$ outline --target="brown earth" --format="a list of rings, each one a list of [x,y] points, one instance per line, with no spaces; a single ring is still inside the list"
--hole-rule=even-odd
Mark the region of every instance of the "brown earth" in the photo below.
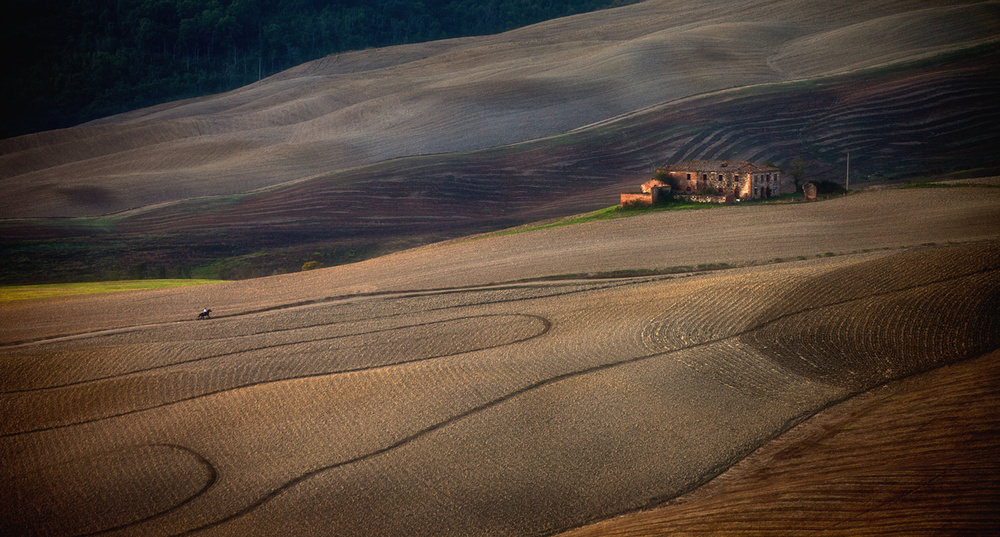
[[[691,492],[821,409],[892,381],[986,354],[1000,347],[1000,252],[997,189],[988,187],[872,191],[820,203],[664,213],[426,247],[344,267],[195,288],[0,305],[3,340],[0,380],[0,447],[4,533],[147,535],[201,534],[472,535],[545,535],[630,512]],[[938,496],[941,490],[968,491],[954,512],[976,515],[982,526],[995,523],[996,467],[983,458],[972,471],[961,456],[927,487],[916,455],[949,442],[995,453],[995,429],[969,406],[961,420],[900,423],[894,437],[838,434],[828,443],[854,454],[869,440],[903,450],[882,465],[845,462],[818,445],[815,466],[805,451],[783,451],[769,482],[791,509],[806,509],[840,489],[809,477],[828,460],[840,460],[844,486],[890,499],[900,490],[915,499]],[[560,274],[722,263],[733,269],[635,278],[487,284]],[[899,502],[901,510],[867,516],[920,529],[920,515]],[[857,494],[835,506],[844,518],[870,511],[872,495]],[[696,525],[703,513],[743,513],[731,494],[690,515]],[[965,400],[993,397],[981,383],[967,388]],[[220,317],[196,322],[194,314],[207,304]],[[950,392],[940,392],[940,408],[956,405]],[[778,465],[799,456],[806,469]],[[912,402],[905,386],[897,394]]]
[[[502,35],[352,53],[314,62],[237,92],[140,111],[84,127],[0,141],[0,171],[6,194],[0,202],[0,284],[154,277],[200,277],[238,279],[297,271],[309,260],[331,266],[448,239],[606,207],[647,179],[656,166],[689,158],[731,158],[788,165],[794,157],[807,159],[806,178],[842,181],[847,152],[851,153],[852,186],[919,176],[991,175],[999,171],[1000,58],[993,3],[943,7],[930,2],[893,2],[864,6],[783,0],[743,4],[739,9],[708,3],[648,3],[548,23]],[[104,217],[21,219],[25,217],[103,215]]]
[[[717,155],[762,162],[780,155],[829,155],[831,162],[844,162],[844,147],[853,151],[852,168],[872,174],[920,175],[977,165],[1000,165],[993,156],[998,134],[987,126],[999,120],[1000,51],[871,75],[831,80],[818,88],[789,85],[702,97],[640,113],[610,124],[550,139],[465,154],[399,160],[320,177],[238,199],[205,200],[122,215],[118,228],[135,232],[238,230],[265,224],[272,233],[292,227],[348,237],[469,231],[470,226],[494,227],[583,212],[614,205],[619,192],[634,190],[658,163]],[[813,165],[811,177],[831,177],[831,166]],[[792,190],[791,177],[786,174],[784,191]]]
[[[45,535],[547,535],[569,530],[660,533],[677,529],[745,532],[989,531],[997,526],[996,355],[1000,340],[1000,190],[988,186],[870,191],[824,202],[672,212],[428,246],[341,267],[202,287],[0,304],[0,533]],[[42,246],[59,252],[80,235],[115,241],[173,241],[213,232],[252,251],[302,235],[300,243],[430,233],[452,236],[609,205],[603,200],[665,160],[714,156],[760,160],[811,155],[810,173],[832,177],[848,149],[860,173],[908,176],[997,166],[998,13],[995,1],[948,5],[928,0],[871,2],[774,0],[744,3],[660,0],[546,23],[507,34],[351,53],[316,61],[231,93],[142,110],[76,128],[0,141],[1,217],[118,215],[101,220],[6,222],[5,237],[29,242],[34,234],[56,239]],[[605,526],[582,526],[678,498],[679,503]],[[650,270],[666,275],[592,280],[579,275]],[[217,318],[193,319],[206,306]]]
[[[235,282],[213,286],[49,302],[0,304],[0,341],[8,343],[64,334],[188,319],[193,312],[209,305],[219,315],[237,315],[262,309],[343,296],[482,285],[563,274],[584,274],[630,269],[656,269],[724,263],[738,265],[871,250],[996,239],[1000,223],[1000,190],[992,188],[950,188],[870,191],[821,203],[747,207],[720,207],[709,210],[669,212],[499,237],[483,242],[456,242],[408,251],[335,268]]]
[[[882,386],[820,413],[771,442],[705,486],[662,507],[612,519],[559,534],[563,537],[613,536],[788,535],[792,528],[796,535],[994,535],[1000,532],[1000,397],[1000,354],[995,352],[981,358],[955,364],[912,378]]]
[[[860,4],[851,1],[765,0],[734,5],[726,0],[653,0],[635,5],[557,20],[498,35],[347,53],[318,60],[229,93],[145,109],[73,128],[0,141],[0,174],[6,194],[0,202],[0,218],[93,216],[211,195],[233,195],[400,157],[482,149],[558,134],[682,98],[737,87],[813,78],[917,59],[998,41],[1000,16],[992,2],[969,2],[945,6],[935,0],[898,0]],[[782,162],[791,156],[774,148],[769,157]]]
[[[762,162],[774,154],[802,154],[812,151],[843,161],[843,147],[852,148],[852,169],[898,174],[941,173],[974,165],[1000,167],[996,150],[1000,132],[988,126],[999,122],[1000,49],[992,52],[954,58],[874,75],[829,81],[820,87],[792,86],[706,96],[559,137],[459,155],[408,158],[345,171],[241,197],[191,201],[131,212],[80,226],[65,220],[3,223],[0,252],[7,260],[0,281],[11,283],[99,278],[188,276],[191,269],[219,259],[246,256],[236,269],[201,275],[236,279],[299,269],[305,261],[316,260],[331,265],[440,240],[606,207],[642,180],[656,161],[723,154]],[[815,164],[808,177],[836,176],[843,171]]]

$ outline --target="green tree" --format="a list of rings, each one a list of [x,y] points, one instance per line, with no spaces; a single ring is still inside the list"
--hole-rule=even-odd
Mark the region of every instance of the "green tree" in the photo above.
[[[796,192],[800,191],[800,183],[804,176],[806,166],[807,166],[806,162],[801,158],[796,157],[790,161],[790,173],[793,178]]]

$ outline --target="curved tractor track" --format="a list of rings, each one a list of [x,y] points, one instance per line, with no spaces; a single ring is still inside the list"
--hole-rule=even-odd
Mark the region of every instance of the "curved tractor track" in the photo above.
[[[822,412],[764,446],[703,488],[661,506],[566,531],[562,537],[685,535],[784,536],[794,530],[795,535],[995,535],[1000,529],[997,477],[1000,473],[1000,460],[997,456],[1000,418],[1000,351],[979,358],[951,365],[879,387]]]
[[[131,535],[228,534],[447,535],[537,535],[555,532],[671,498],[700,486],[778,434],[830,404],[885,382],[984,354],[1000,346],[1000,244],[976,243],[970,245],[819,259],[788,265],[739,269],[684,278],[658,278],[391,297],[345,303],[330,302],[197,323],[183,323],[4,348],[0,457],[3,461],[3,528],[7,534]]]

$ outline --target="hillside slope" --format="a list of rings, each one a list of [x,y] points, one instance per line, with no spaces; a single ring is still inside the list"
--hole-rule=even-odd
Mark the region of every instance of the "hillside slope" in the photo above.
[[[233,279],[296,271],[308,260],[334,265],[431,242],[604,208],[648,178],[657,163],[693,158],[733,158],[764,162],[794,155],[805,156],[807,179],[843,180],[848,151],[851,155],[852,186],[901,177],[938,176],[964,170],[980,175],[1000,174],[1000,130],[993,128],[1000,120],[1000,46],[989,46],[891,67],[806,82],[774,84],[712,93],[656,106],[557,136],[501,147],[468,152],[403,158],[331,173],[246,194],[185,200],[120,213],[111,217],[76,220],[59,219],[0,222],[0,254],[7,258],[0,281],[10,283],[151,277],[190,277],[195,270],[204,277]],[[73,194],[81,198],[100,198],[100,191],[82,189]],[[791,176],[786,173],[784,189],[791,190]]]
[[[0,205],[0,218],[91,216],[202,196],[235,194],[398,157],[486,148],[557,134],[679,98],[727,88],[821,76],[907,60],[995,41],[1000,33],[1000,11],[992,1],[943,6],[934,1],[900,0],[874,3],[767,0],[734,4],[726,1],[654,0],[640,4],[553,21],[500,35],[405,46],[343,54],[309,63],[234,92],[137,111],[72,129],[36,134],[0,142],[0,175],[6,194]]]
[[[931,243],[997,240],[1000,236],[1000,189],[988,187],[969,188],[875,190],[820,203],[715,208],[711,210],[670,212],[535,231],[481,240],[436,244],[364,261],[327,269],[180,289],[47,301],[25,301],[0,304],[0,342],[8,343],[92,331],[184,320],[207,305],[223,317],[341,297],[475,286],[560,275],[722,264],[736,266],[868,250],[892,249]]]
[[[800,421],[829,405],[889,381],[986,354],[1000,347],[1000,189],[987,187],[870,191],[819,203],[661,213],[425,247],[349,266],[194,288],[0,304],[0,473],[1,528],[9,534],[216,535],[545,535],[647,506],[696,489]],[[937,420],[925,434],[918,416],[891,429],[901,440],[880,439],[888,448],[922,454],[913,438],[930,438],[936,447],[972,438],[979,453],[996,453],[995,422],[969,408],[961,421]],[[996,485],[996,460],[961,458],[913,499],[955,482],[961,491]],[[565,273],[720,264],[730,269],[617,279],[510,282]],[[897,473],[839,475],[883,496],[895,494],[880,475],[921,483],[912,459],[894,451],[894,461],[911,461]],[[996,524],[991,496],[957,495],[952,517]],[[803,497],[786,499],[790,514],[815,505],[797,472],[775,465]],[[869,493],[837,505],[841,513],[867,512],[873,525],[882,512],[868,509]],[[193,318],[206,305],[219,315],[206,322]],[[920,510],[883,520],[921,521]],[[856,450],[856,436],[843,435],[847,450]]]
[[[204,231],[266,223],[273,232],[294,225],[297,231],[325,229],[328,236],[390,236],[404,226],[410,233],[480,225],[497,227],[602,208],[617,202],[618,192],[635,190],[658,163],[720,156],[762,162],[784,155],[813,155],[807,176],[842,180],[847,150],[852,152],[853,179],[864,182],[885,177],[932,175],[973,166],[1000,169],[1000,159],[993,149],[1000,140],[1000,131],[992,128],[1000,119],[1000,47],[859,76],[844,76],[806,84],[777,84],[698,97],[645,110],[561,136],[480,151],[398,160],[321,176],[234,199],[223,197],[122,214],[119,228],[136,232],[175,229]],[[785,192],[792,190],[791,176],[786,174]]]
[[[996,352],[975,360],[960,363],[873,390],[823,412],[765,446],[708,485],[667,505],[603,521],[559,535],[563,537],[649,537],[659,535],[783,536],[793,531],[798,535],[870,535],[903,534],[912,536],[996,534],[1000,528],[996,479],[1000,474],[997,439],[1000,435],[998,384],[1000,377],[1000,353]]]

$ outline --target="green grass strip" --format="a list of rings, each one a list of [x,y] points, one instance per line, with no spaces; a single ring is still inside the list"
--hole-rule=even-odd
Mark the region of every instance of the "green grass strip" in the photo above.
[[[217,283],[224,280],[188,279],[152,279],[150,280],[133,280],[75,283],[8,286],[0,286],[0,303],[13,301],[81,295],[110,293],[125,291],[169,288]]]
[[[586,213],[570,216],[540,224],[532,224],[486,233],[463,239],[457,241],[462,242],[522,233],[553,228],[614,219],[631,217],[655,212],[708,209],[723,207],[718,204],[677,202],[668,204],[649,206],[641,206],[621,208],[617,205]]]

